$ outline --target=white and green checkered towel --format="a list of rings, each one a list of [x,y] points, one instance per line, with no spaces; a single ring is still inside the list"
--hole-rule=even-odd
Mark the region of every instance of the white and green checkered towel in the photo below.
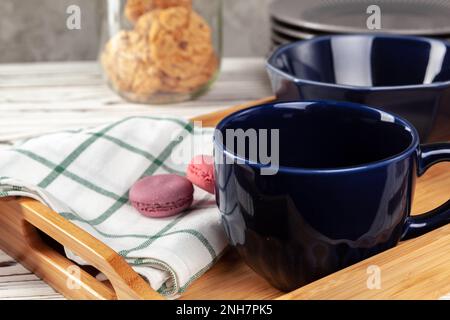
[[[168,297],[175,297],[184,292],[189,285],[213,265],[228,244],[220,223],[220,216],[213,197],[200,189],[195,188],[193,208],[177,216],[160,219],[146,218],[133,209],[128,200],[128,192],[133,183],[143,176],[166,173],[184,174],[186,167],[192,156],[202,153],[212,154],[212,131],[195,127],[189,122],[174,118],[133,117],[94,129],[67,131],[40,136],[0,151],[0,196],[20,195],[37,199],[114,249],[139,273],[147,279],[155,290]],[[78,262],[84,262],[67,250],[68,257]]]

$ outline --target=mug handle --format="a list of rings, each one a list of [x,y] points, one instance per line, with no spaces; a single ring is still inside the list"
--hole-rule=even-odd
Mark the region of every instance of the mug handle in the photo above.
[[[405,240],[417,237],[442,226],[450,222],[450,199],[446,203],[426,213],[414,216],[409,216],[406,220],[402,240]],[[450,143],[434,143],[434,144],[421,145],[421,150],[418,155],[418,177],[422,176],[431,166],[440,162],[450,161]]]

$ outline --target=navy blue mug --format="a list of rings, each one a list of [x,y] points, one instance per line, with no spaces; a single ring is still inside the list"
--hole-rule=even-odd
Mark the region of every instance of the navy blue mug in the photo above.
[[[226,233],[230,241],[250,267],[265,278],[276,288],[289,291],[395,246],[401,240],[416,237],[450,222],[450,201],[428,213],[416,216],[410,216],[416,178],[437,162],[450,161],[450,143],[420,145],[417,130],[403,119],[383,111],[357,104],[317,101],[267,104],[234,113],[220,122],[216,129],[214,145],[216,188],[216,198]],[[256,142],[260,148],[266,142],[265,152],[271,156],[278,152],[278,162],[276,167],[269,163],[263,153],[250,156],[250,149]],[[270,130],[278,132],[278,140],[267,138]],[[250,138],[256,131],[257,139]],[[270,165],[273,169],[263,173]]]

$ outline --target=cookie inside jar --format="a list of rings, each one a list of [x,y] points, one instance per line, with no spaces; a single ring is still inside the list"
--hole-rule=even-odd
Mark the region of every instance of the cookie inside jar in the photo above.
[[[195,9],[194,0],[126,0],[120,13],[131,27],[122,29],[108,40],[101,53],[101,62],[107,79],[111,87],[126,99],[134,102],[151,103],[167,103],[187,100],[195,97],[205,91],[213,81],[219,70],[220,60],[217,44],[217,33],[220,28],[212,27],[208,21],[209,17],[205,17]],[[220,21],[219,17],[212,17],[214,21]],[[220,15],[220,7],[216,14]],[[220,6],[220,0],[216,4]]]

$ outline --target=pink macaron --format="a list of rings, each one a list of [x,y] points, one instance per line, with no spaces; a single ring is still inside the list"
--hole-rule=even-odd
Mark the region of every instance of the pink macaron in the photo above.
[[[160,175],[148,176],[136,182],[130,190],[129,195],[130,202],[139,212],[145,216],[155,218],[161,218],[175,215],[190,207],[193,201],[193,195],[194,189],[192,183],[184,177],[173,174],[162,174]]]
[[[213,157],[206,155],[198,155],[193,158],[187,168],[186,176],[193,184],[210,193],[213,194],[215,193],[214,172]]]

